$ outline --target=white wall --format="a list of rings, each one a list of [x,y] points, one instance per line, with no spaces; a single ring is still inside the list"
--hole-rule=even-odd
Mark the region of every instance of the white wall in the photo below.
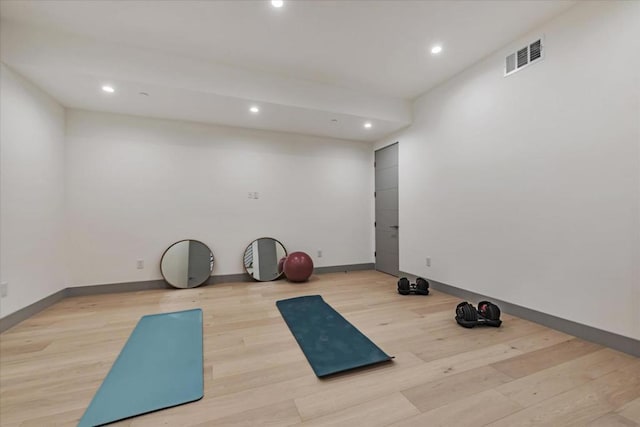
[[[378,143],[378,147],[400,140],[400,269],[405,271],[629,337],[640,338],[640,2],[583,2],[523,39],[508,46],[416,100],[413,126]],[[503,56],[543,32],[546,37],[546,59],[504,79]],[[432,267],[425,267],[426,256],[432,257]]]
[[[8,296],[0,300],[0,317],[4,317],[65,287],[64,245],[64,109],[56,101],[5,66],[1,65],[0,78],[0,281],[8,283]]]
[[[313,258],[316,266],[324,266],[373,262],[372,229],[373,220],[372,203],[373,157],[370,144],[288,134],[75,110],[68,110],[67,115],[67,172],[66,177],[70,286],[160,279],[159,261],[164,249],[177,240],[191,238],[200,240],[209,245],[215,256],[214,275],[242,273],[244,248],[255,238],[269,236],[279,239],[289,251],[300,250],[308,252]],[[145,259],[145,270],[136,270],[136,259]],[[259,200],[249,199],[248,192],[259,192]],[[322,259],[315,256],[318,248],[324,250]]]

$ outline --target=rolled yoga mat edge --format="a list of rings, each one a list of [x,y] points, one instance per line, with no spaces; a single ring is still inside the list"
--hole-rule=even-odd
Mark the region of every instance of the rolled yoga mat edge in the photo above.
[[[87,408],[78,425],[80,427],[98,426],[167,408],[200,400],[204,395],[203,363],[202,320],[203,315],[201,308],[176,312],[147,315],[140,319]]]
[[[276,305],[286,323],[312,368],[316,376],[320,378],[350,370],[393,360],[367,337],[327,303],[323,299],[320,295],[311,295],[277,301]]]

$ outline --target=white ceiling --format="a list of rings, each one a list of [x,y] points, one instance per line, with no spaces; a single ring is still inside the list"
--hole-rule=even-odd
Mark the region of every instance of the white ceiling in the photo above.
[[[1,60],[27,77],[69,107],[199,121],[371,141],[408,125],[412,121],[409,101],[573,5],[573,1],[285,1],[285,7],[275,10],[268,1],[61,1],[3,0],[0,4],[2,19]],[[108,80],[118,88],[109,98],[95,89]],[[434,43],[442,44],[444,50],[437,58],[428,53]],[[258,115],[248,115],[248,105],[259,103],[263,111]],[[375,125],[367,130],[361,126],[368,119]],[[150,97],[139,97],[139,91],[149,92]]]

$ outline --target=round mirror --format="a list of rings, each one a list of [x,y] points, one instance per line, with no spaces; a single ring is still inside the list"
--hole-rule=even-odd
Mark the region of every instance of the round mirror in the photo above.
[[[279,260],[287,255],[286,249],[278,240],[267,237],[263,237],[255,240],[248,245],[244,253],[243,263],[246,271],[252,278],[258,281],[271,281],[280,277],[283,273],[277,269]]]
[[[166,282],[172,286],[178,288],[193,288],[201,285],[207,281],[213,271],[214,259],[213,254],[207,245],[197,240],[182,240],[171,245],[164,253],[161,260],[161,273]]]

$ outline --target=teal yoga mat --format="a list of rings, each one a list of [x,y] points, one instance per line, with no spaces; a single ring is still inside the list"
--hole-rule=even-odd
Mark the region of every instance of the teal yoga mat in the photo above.
[[[98,426],[142,414],[198,400],[203,397],[203,353],[202,330],[202,309],[195,309],[177,312],[143,316],[131,334],[123,349],[79,422],[79,427]]]
[[[322,299],[320,295],[312,295],[277,301],[276,305],[309,362],[314,372],[318,377],[322,377],[344,371],[391,360],[391,357],[384,352]]]

